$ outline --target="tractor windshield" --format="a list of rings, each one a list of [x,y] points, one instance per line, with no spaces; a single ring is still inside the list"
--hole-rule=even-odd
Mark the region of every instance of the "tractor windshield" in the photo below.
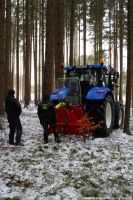
[[[57,88],[70,88],[70,92],[71,91],[68,96],[67,99],[71,104],[80,104],[81,93],[80,86],[80,82],[78,77],[71,77],[69,78],[59,78],[57,82]]]
[[[70,88],[78,92],[79,90],[79,79],[76,77],[72,77],[70,78],[59,78],[57,82],[57,88]]]

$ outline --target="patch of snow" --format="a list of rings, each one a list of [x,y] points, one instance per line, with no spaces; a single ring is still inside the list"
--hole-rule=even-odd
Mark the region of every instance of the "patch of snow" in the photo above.
[[[123,133],[122,129],[114,130],[110,137],[106,138],[97,138],[92,140],[88,137],[84,143],[82,136],[66,135],[61,137],[62,142],[59,144],[55,144],[53,134],[49,135],[49,144],[43,144],[43,130],[39,122],[37,115],[37,108],[33,105],[29,108],[23,108],[23,112],[21,116],[21,120],[23,128],[22,142],[26,145],[24,146],[12,146],[8,144],[8,139],[9,127],[6,119],[4,117],[4,128],[0,133],[0,152],[1,150],[0,159],[0,198],[13,198],[17,197],[21,200],[59,200],[64,199],[68,200],[93,199],[99,198],[100,199],[132,199],[133,195],[133,136],[130,136]]]

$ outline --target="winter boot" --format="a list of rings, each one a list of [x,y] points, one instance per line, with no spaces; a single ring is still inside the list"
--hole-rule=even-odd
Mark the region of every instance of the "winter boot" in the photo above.
[[[10,145],[14,145],[15,144],[14,141],[14,133],[10,132],[9,135],[9,143]]]
[[[48,143],[48,131],[44,131],[44,143]]]
[[[58,133],[55,129],[54,134],[55,142],[58,143],[62,142],[61,141],[59,138]]]
[[[21,130],[17,130],[16,137],[16,143],[14,144],[24,146],[21,142],[21,138],[22,132]]]

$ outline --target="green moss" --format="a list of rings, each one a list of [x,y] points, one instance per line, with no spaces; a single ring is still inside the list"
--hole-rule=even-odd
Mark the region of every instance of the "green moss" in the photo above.
[[[88,162],[83,163],[83,166],[89,168],[93,167],[92,166],[92,164]]]
[[[47,197],[51,196],[55,196],[57,193],[57,191],[53,190],[49,190],[51,191],[46,192],[46,196],[49,196]]]
[[[60,149],[59,146],[53,146],[53,150],[58,151]]]
[[[73,185],[75,189],[79,189],[84,187],[86,183],[83,181],[78,181],[77,183],[73,183],[75,184]]]
[[[35,200],[39,200],[40,198],[38,194],[34,199]]]
[[[71,155],[73,155],[79,152],[78,151],[77,149],[71,149],[70,152]]]
[[[81,193],[84,198],[85,197],[99,197],[100,196],[99,191],[92,189],[92,190],[84,188],[81,190]]]
[[[132,195],[132,191],[131,193],[128,189],[125,189],[122,191],[125,196],[130,195]]]
[[[129,132],[125,134],[128,134],[126,135],[133,136],[133,133],[131,132]]]
[[[88,180],[90,177],[90,175],[88,174],[86,174],[82,176],[79,178],[85,182],[88,182]]]
[[[119,167],[114,168],[117,170],[121,170],[121,167],[117,166]]]
[[[0,200],[21,200],[21,198],[17,196],[16,197],[10,198],[11,197],[0,198]]]
[[[95,151],[97,152],[103,152],[103,149],[100,149],[100,148]]]
[[[33,183],[27,179],[25,180],[21,180],[14,177],[14,181],[12,178],[6,185],[9,187],[15,186],[16,188],[16,186],[22,188],[20,187],[24,187],[28,188],[32,187]]]
[[[111,180],[112,185],[116,185],[115,184],[120,186],[124,184],[122,183],[125,183],[125,179],[124,181],[123,177],[117,177],[119,178],[115,178]]]

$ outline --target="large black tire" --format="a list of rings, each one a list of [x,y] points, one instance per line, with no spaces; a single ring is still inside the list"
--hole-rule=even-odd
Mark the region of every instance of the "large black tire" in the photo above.
[[[115,101],[115,114],[114,125],[114,129],[123,128],[124,116],[124,107],[121,103],[117,101],[116,103]]]
[[[94,136],[95,137],[108,137],[112,131],[114,126],[114,103],[111,95],[107,95],[104,101],[88,101],[87,104],[86,110],[88,114],[88,117],[92,117],[95,124],[101,123],[101,128],[99,128],[95,131]]]

